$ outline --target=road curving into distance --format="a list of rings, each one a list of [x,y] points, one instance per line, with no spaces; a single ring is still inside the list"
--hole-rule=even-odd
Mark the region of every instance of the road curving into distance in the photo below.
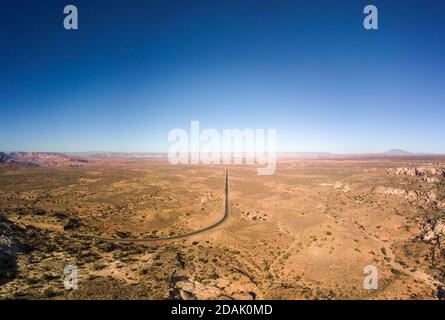
[[[216,228],[222,224],[226,221],[230,214],[229,188],[228,179],[228,169],[226,169],[225,172],[224,203],[224,215],[220,220],[213,224],[204,228],[186,233],[182,234],[169,236],[165,237],[151,238],[125,238],[103,237],[91,235],[79,234],[73,235],[74,237],[92,240],[95,240],[109,242],[148,242],[161,241],[182,239],[187,238],[204,233],[211,230]]]

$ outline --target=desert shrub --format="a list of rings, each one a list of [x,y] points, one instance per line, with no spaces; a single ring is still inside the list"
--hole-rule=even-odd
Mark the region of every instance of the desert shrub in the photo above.
[[[60,278],[57,276],[56,276],[46,273],[45,273],[42,275],[42,279],[46,281],[50,281],[56,279]]]
[[[219,277],[217,273],[213,273],[209,275],[209,279],[211,279],[215,280],[219,278]]]
[[[404,273],[402,271],[392,268],[391,271],[394,275],[401,275]]]
[[[106,267],[104,265],[95,263],[93,266],[93,270],[102,270]]]
[[[28,278],[25,280],[27,284],[31,285],[38,284],[40,281],[40,279],[36,278],[31,278],[33,277],[29,278]]]
[[[43,295],[47,298],[51,298],[56,296],[57,294],[53,289],[49,288],[48,288],[43,291]]]
[[[142,269],[139,271],[139,275],[144,275],[148,274],[148,269],[144,269],[146,268]]]

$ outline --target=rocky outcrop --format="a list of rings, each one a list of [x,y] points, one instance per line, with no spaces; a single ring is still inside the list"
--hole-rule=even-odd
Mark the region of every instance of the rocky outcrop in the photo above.
[[[429,243],[440,243],[445,237],[445,221],[433,219],[429,219],[424,225],[422,229],[421,236],[422,241]]]
[[[399,188],[390,187],[378,186],[373,190],[373,194],[374,193],[381,196],[396,196],[403,197],[410,201],[414,201],[417,200],[418,194],[414,191],[410,191]]]
[[[391,168],[386,170],[387,174],[392,175],[401,175],[410,176],[414,177],[423,182],[430,183],[436,183],[440,181],[440,177],[445,177],[445,169],[441,168],[429,167],[417,167],[419,168],[411,167],[401,167],[399,168]]]
[[[441,178],[445,177],[445,168],[439,165],[435,167],[431,166],[417,167],[403,167],[383,169],[384,168],[368,168],[363,170],[367,173],[381,173],[383,172],[389,175],[394,176],[407,176],[412,177],[422,182],[431,183],[439,183]]]
[[[422,205],[430,205],[438,208],[445,207],[445,201],[438,201],[436,192],[433,190],[425,191],[421,191],[407,190],[399,188],[379,186],[374,188],[372,192],[377,195],[383,197],[390,197],[392,196],[404,198],[406,201],[415,202]]]
[[[430,177],[422,176],[424,177],[420,177],[419,180],[423,182],[430,183],[436,183],[440,182],[439,178],[435,177]]]
[[[344,184],[340,182],[336,181],[338,182],[332,183],[321,183],[320,186],[323,187],[331,187],[335,189],[341,189],[342,192],[347,193],[351,190],[351,189],[349,184]]]
[[[256,295],[253,290],[249,291],[249,289],[253,289],[253,284],[247,285],[244,283],[235,283],[231,280],[222,278],[214,279],[205,283],[196,280],[187,269],[176,269],[171,276],[169,296],[170,299],[181,300],[230,300],[234,299],[239,300],[256,300]]]
[[[398,168],[393,168],[387,169],[387,173],[391,175],[401,175],[416,176],[420,177],[433,176],[444,176],[445,171],[441,168],[429,167],[421,167],[417,168],[411,167],[402,167]]]
[[[228,299],[224,292],[219,288],[214,286],[204,285],[200,282],[191,280],[191,276],[183,272],[178,271],[174,271],[171,277],[170,286],[170,298],[177,300],[197,300],[220,299]]]
[[[15,225],[10,221],[1,215],[0,216],[0,286],[7,282],[15,278],[17,270],[17,256],[22,253],[30,249],[20,240],[20,236],[25,231]]]

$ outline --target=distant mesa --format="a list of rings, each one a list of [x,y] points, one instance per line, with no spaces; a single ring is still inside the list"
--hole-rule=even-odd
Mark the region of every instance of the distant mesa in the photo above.
[[[60,153],[29,152],[12,152],[10,153],[0,152],[0,165],[5,166],[11,167],[24,166],[28,167],[37,166],[47,167],[54,166],[61,166],[78,167],[88,165],[91,161],[83,159],[73,157]]]
[[[391,149],[385,152],[383,153],[386,155],[412,155],[413,153],[400,149]]]

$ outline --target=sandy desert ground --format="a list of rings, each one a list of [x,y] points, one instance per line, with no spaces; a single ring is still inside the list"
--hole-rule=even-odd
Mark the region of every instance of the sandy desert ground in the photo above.
[[[173,166],[162,160],[123,160],[78,167],[0,167],[0,297],[6,299],[354,299],[438,299],[443,293],[445,278],[444,220],[445,216],[445,159],[377,159],[366,159],[311,160],[281,159],[276,172],[273,176],[258,176],[255,168],[247,166],[229,166],[230,216],[220,226],[203,233],[179,239],[159,240],[205,228],[219,221],[223,217],[225,166]],[[78,289],[64,289],[64,268],[67,264],[78,267]],[[378,271],[378,289],[367,289],[363,287],[364,267],[374,265]],[[93,236],[117,239],[113,241],[98,240]],[[146,239],[146,242],[132,242],[128,239]]]

